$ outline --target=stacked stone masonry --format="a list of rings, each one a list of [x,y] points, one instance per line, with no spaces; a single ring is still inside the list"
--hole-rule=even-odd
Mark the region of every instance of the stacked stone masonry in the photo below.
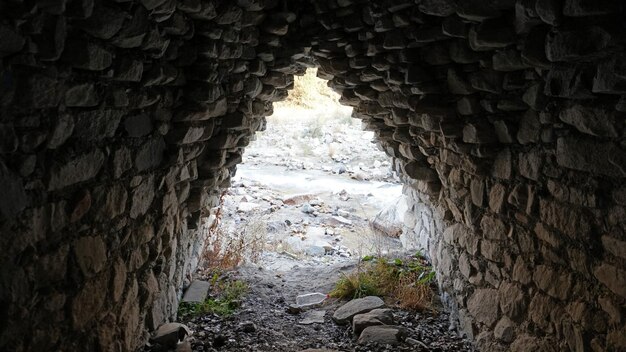
[[[273,102],[286,98],[295,76],[313,66],[375,136],[403,178],[412,206],[406,217],[403,240],[407,247],[425,248],[437,269],[438,281],[459,329],[470,335],[482,351],[626,351],[626,99],[625,4],[619,0],[281,0],[8,0],[0,2],[0,298],[0,351],[133,351],[145,341],[145,332],[175,317],[177,302],[196,265],[210,216],[255,131],[263,130]]]

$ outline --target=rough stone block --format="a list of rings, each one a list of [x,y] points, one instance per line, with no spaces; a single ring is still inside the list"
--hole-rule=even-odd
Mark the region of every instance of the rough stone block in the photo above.
[[[468,36],[469,28],[468,24],[464,22],[459,18],[455,16],[449,16],[442,21],[442,33],[449,36],[453,37],[462,38],[467,38]]]
[[[99,315],[104,306],[107,294],[107,285],[108,281],[107,275],[101,274],[85,283],[81,288],[77,296],[72,300],[71,307],[71,315],[74,328],[79,329],[87,327],[95,322],[93,318]]]
[[[520,286],[513,283],[504,282],[499,286],[498,292],[501,310],[506,317],[519,322],[525,317],[528,305],[528,301],[523,291]]]
[[[618,13],[623,9],[623,3],[609,0],[602,0],[591,2],[580,0],[564,0],[563,13],[566,16],[576,17],[593,16],[606,15]]]
[[[549,24],[554,25],[558,25],[561,21],[562,15],[561,6],[561,2],[558,0],[538,0],[535,4],[535,9],[537,13],[541,20]]]
[[[609,44],[611,40],[611,35],[600,27],[595,26],[587,28],[567,31],[564,30],[549,34],[546,40],[546,55],[547,59],[553,62],[562,61],[570,61],[593,57],[606,48]]]
[[[74,40],[68,40],[66,43],[62,58],[63,60],[68,62],[75,68],[93,71],[100,71],[110,67],[113,62],[113,56],[111,52],[103,47],[91,42]]]
[[[535,181],[539,180],[544,162],[544,157],[542,153],[537,150],[531,150],[530,152],[519,154],[519,165],[518,163],[519,173],[524,177]]]
[[[0,203],[0,214],[5,219],[11,219],[18,215],[29,203],[29,201],[21,178],[9,169],[7,167],[4,163],[0,161],[0,184],[3,184],[4,194]]]
[[[544,223],[557,229],[569,236],[575,238],[579,235],[581,235],[585,238],[590,235],[591,227],[590,221],[587,215],[586,215],[577,208],[555,202],[544,200],[540,200],[540,215],[541,219]]]
[[[553,268],[546,265],[539,265],[535,267],[533,275],[533,280],[540,289],[552,297],[562,300],[566,300],[571,294],[572,280],[572,276],[563,272],[560,272]]]
[[[558,164],[566,168],[614,177],[626,177],[626,157],[623,151],[617,145],[610,142],[599,142],[586,139],[571,137],[562,137],[557,140],[557,148],[556,155]]]
[[[104,39],[109,39],[119,32],[125,20],[125,13],[114,7],[104,6],[99,3],[94,6],[93,15],[86,19],[87,20],[78,21],[78,27],[95,38]]]
[[[484,237],[488,239],[501,241],[506,239],[509,235],[509,230],[507,226],[498,218],[491,216],[486,215],[481,219],[480,226],[482,230]]]
[[[481,288],[475,290],[468,300],[467,305],[470,314],[479,322],[491,327],[495,324],[498,318],[499,308],[499,304],[498,291],[494,289],[487,289]]]
[[[133,190],[132,195],[132,203],[129,214],[131,218],[135,219],[144,214],[148,211],[155,197],[155,193],[154,176],[150,176],[142,180],[140,185]]]
[[[601,107],[588,107],[583,105],[577,104],[568,107],[562,110],[559,115],[560,120],[575,127],[578,131],[595,136],[613,138],[619,136],[615,126],[615,112]]]
[[[82,272],[85,277],[90,277],[99,272],[104,268],[107,258],[107,252],[106,245],[100,237],[90,236],[86,236],[75,240],[73,245],[75,257]]]
[[[494,329],[494,336],[498,339],[506,343],[512,342],[515,338],[515,330],[516,324],[507,317],[505,316],[499,320]]]
[[[110,110],[94,110],[81,112],[76,115],[73,137],[85,142],[94,142],[106,138],[110,138],[114,136],[123,115],[123,111],[117,110]]]
[[[100,150],[96,149],[90,152],[79,156],[63,163],[59,163],[53,166],[50,175],[50,180],[48,184],[48,190],[52,191],[61,189],[68,186],[94,178],[98,173],[103,165],[105,160],[105,156]]]
[[[68,88],[65,94],[65,105],[69,107],[92,107],[98,105],[99,101],[99,98],[94,85],[87,83],[82,84],[78,84]]]
[[[517,139],[521,144],[525,144],[536,143],[539,141],[541,126],[538,115],[535,111],[528,110],[524,115],[520,123],[519,129],[517,135]]]
[[[18,52],[22,49],[26,42],[25,38],[22,36],[11,26],[3,24],[4,25],[0,25],[0,57],[7,56]]]
[[[507,24],[506,22],[493,20],[495,21],[486,21],[476,26],[471,27],[469,32],[468,39],[471,48],[476,51],[487,51],[499,48],[503,48],[513,44],[516,42],[516,37],[514,29]]]
[[[475,144],[486,144],[498,142],[495,134],[493,125],[486,123],[482,123],[480,124],[476,123],[474,124],[466,124],[463,130],[463,142]]]
[[[135,157],[134,162],[134,166],[138,169],[136,170],[142,171],[159,166],[163,160],[163,155],[167,147],[162,137],[159,136],[150,140],[140,147]]]
[[[620,268],[613,265],[606,263],[604,263],[595,267],[593,271],[594,276],[603,284],[607,287],[613,292],[623,298],[626,298],[626,271]]]

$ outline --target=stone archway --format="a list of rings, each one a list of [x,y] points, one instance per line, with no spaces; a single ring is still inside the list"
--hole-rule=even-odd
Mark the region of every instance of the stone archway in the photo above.
[[[284,98],[292,80],[306,65],[318,65],[322,75],[378,138],[404,177],[414,207],[406,230],[415,233],[410,242],[426,247],[436,266],[447,304],[457,313],[461,326],[484,350],[623,349],[626,282],[624,115],[623,6],[619,1],[466,1],[438,0],[373,2],[351,0],[311,1],[241,0],[236,2],[200,0],[65,1],[5,2],[0,5],[0,107],[0,178],[4,195],[0,203],[2,237],[0,346],[17,350],[72,350],[77,349],[132,350],[141,344],[143,329],[153,329],[174,314],[179,289],[194,265],[204,216],[232,175],[252,132],[262,129],[273,102]]]

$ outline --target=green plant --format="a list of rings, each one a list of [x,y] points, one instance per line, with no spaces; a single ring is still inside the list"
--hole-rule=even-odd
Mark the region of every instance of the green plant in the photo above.
[[[429,308],[434,293],[431,286],[436,275],[422,255],[403,259],[399,258],[389,259],[382,257],[364,256],[356,271],[349,274],[342,274],[331,293],[330,297],[353,299],[371,295],[387,297],[394,300],[400,307],[416,310],[423,310]]]
[[[217,294],[215,297],[208,297],[205,301],[197,303],[188,303],[184,302],[179,305],[178,312],[178,316],[183,319],[205,314],[215,314],[223,316],[230,316],[239,307],[241,298],[247,293],[248,287],[245,282],[238,280],[231,281],[219,279],[219,275],[216,271],[211,280],[212,286]]]

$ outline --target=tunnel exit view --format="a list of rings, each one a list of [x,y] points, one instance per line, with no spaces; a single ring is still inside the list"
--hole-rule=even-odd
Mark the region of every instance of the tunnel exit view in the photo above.
[[[626,351],[626,98],[625,3],[617,0],[0,0],[0,351],[295,351]]]
[[[274,104],[273,114],[268,116],[265,131],[256,133],[254,140],[247,147],[229,189],[223,193],[220,205],[213,212],[217,220],[208,232],[201,256],[203,262],[185,294],[177,319],[202,335],[188,338],[193,349],[233,351],[246,350],[296,351],[320,347],[342,350],[385,350],[384,344],[411,351],[427,345],[449,351],[471,350],[470,342],[448,329],[450,321],[437,297],[433,269],[423,253],[407,249],[404,219],[408,208],[401,184],[391,165],[391,159],[374,142],[374,132],[360,130],[361,121],[350,116],[352,109],[339,105],[339,96],[327,87],[326,81],[316,77],[317,69],[309,69],[305,75],[296,78],[287,100]],[[352,320],[354,332],[346,335],[347,320]],[[358,308],[342,308],[347,299]],[[240,288],[235,299],[231,292],[233,286]],[[163,349],[158,343],[151,350]],[[407,345],[398,347],[401,341],[407,341]]]

